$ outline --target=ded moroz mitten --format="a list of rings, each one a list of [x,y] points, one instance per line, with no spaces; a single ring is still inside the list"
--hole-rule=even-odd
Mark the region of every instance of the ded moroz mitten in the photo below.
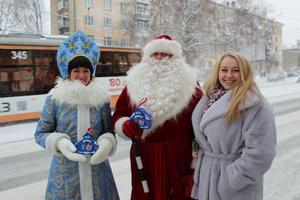
[[[122,127],[123,131],[127,136],[131,138],[132,137],[140,137],[142,135],[143,131],[136,122],[130,121],[132,120],[128,120],[126,121],[125,121]]]

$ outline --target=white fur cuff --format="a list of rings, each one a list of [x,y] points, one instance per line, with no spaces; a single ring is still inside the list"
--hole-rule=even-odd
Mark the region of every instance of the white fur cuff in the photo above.
[[[127,117],[123,117],[119,119],[118,119],[115,124],[115,131],[118,135],[124,139],[129,140],[130,140],[130,138],[126,136],[127,135],[123,132],[123,128],[122,128],[125,121],[129,120],[131,118]]]
[[[46,142],[46,150],[50,152],[50,153],[55,155],[58,156],[62,156],[62,155],[58,150],[56,144],[57,146],[57,141],[62,138],[66,138],[70,140],[70,139],[69,135],[68,135],[64,133],[51,133],[46,139],[45,144]]]
[[[115,138],[113,134],[111,133],[105,133],[101,135],[97,140],[98,144],[102,143],[101,142],[101,139],[105,139],[104,138],[109,140],[111,143],[113,148],[112,149],[110,153],[109,152],[109,156],[113,155],[115,152],[117,148],[117,143]],[[99,148],[101,148],[100,146]]]

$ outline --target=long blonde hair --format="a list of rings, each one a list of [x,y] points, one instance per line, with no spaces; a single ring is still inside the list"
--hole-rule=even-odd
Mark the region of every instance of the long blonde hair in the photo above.
[[[256,84],[254,81],[254,77],[252,67],[246,58],[240,54],[236,52],[229,52],[224,54],[221,58],[218,59],[209,75],[207,80],[204,84],[203,89],[206,95],[210,96],[213,90],[217,85],[221,86],[219,79],[219,72],[221,63],[225,57],[230,57],[236,60],[239,68],[241,77],[241,81],[233,90],[232,96],[226,115],[226,119],[229,121],[233,121],[238,118],[240,113],[239,109],[239,105],[243,103],[245,99],[246,94],[249,90],[253,92],[261,99],[264,99]]]

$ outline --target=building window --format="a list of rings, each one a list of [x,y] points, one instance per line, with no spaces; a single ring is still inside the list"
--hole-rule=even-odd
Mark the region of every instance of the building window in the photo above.
[[[128,21],[126,20],[122,20],[121,23],[121,29],[128,29]]]
[[[111,0],[104,0],[104,9],[107,10],[111,10],[112,5],[111,4]]]
[[[145,21],[140,20],[136,21],[136,27],[143,29],[141,28],[147,28],[148,26],[148,22],[146,21]]]
[[[128,3],[125,3],[121,2],[121,13],[125,14],[128,13]]]
[[[58,0],[57,3],[57,7],[58,11],[64,8],[68,8],[68,0]]]
[[[112,28],[112,19],[110,18],[104,18],[104,27],[107,28]]]
[[[89,8],[93,7],[93,0],[85,0],[85,5],[88,9]]]
[[[65,27],[69,27],[69,19],[65,17],[58,17],[58,29]]]
[[[129,46],[129,42],[128,38],[122,38],[121,41],[121,46]]]
[[[86,16],[85,19],[85,24],[89,26],[93,26],[93,16]]]
[[[147,10],[147,5],[144,4],[136,3],[135,10],[137,14],[144,14],[142,15],[146,14]]]
[[[113,45],[112,44],[112,40],[110,36],[105,36],[104,39],[104,45],[109,46]]]

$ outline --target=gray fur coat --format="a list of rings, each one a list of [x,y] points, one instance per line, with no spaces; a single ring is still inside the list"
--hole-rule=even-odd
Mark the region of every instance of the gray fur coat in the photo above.
[[[241,116],[235,121],[229,124],[225,119],[225,117],[231,97],[233,91],[228,91],[206,111],[204,116],[202,112],[208,101],[207,95],[203,97],[198,104],[195,109],[192,116],[192,121],[196,139],[200,146],[200,153],[196,164],[194,178],[194,185],[192,193],[193,198],[201,200],[263,200],[263,175],[270,167],[275,155],[276,145],[276,132],[274,116],[271,106],[264,100],[259,99],[255,94],[248,92],[244,104],[240,106]]]

